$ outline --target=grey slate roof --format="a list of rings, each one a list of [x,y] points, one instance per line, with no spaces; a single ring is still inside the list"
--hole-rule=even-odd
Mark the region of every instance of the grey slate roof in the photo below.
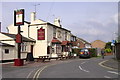
[[[35,42],[35,40],[31,38],[27,38],[23,36],[22,35],[22,40],[25,42]],[[3,34],[14,39],[16,39],[16,34],[3,33],[2,31],[2,35]]]
[[[0,42],[0,46],[5,46],[10,47],[14,47],[14,45],[12,45],[5,43]]]

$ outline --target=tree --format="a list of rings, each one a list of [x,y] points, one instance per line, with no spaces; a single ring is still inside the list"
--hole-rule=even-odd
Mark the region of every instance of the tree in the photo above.
[[[107,42],[105,46],[105,49],[109,49],[107,48],[112,49],[111,42]]]

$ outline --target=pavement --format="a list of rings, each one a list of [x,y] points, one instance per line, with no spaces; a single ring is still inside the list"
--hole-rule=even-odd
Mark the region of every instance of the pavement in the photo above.
[[[103,65],[112,69],[114,69],[118,70],[118,68],[120,65],[120,61],[115,60],[117,59],[111,58],[107,60],[102,63],[102,65]]]

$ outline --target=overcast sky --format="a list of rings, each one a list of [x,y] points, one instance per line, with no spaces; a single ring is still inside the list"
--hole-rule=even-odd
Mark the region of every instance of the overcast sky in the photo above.
[[[41,4],[37,6],[37,19],[41,19],[45,21],[47,21],[53,23],[54,19],[54,18],[61,17],[59,18],[63,21],[61,23],[64,28],[71,30],[71,32],[75,35],[88,41],[89,42],[91,42],[98,39],[106,42],[111,41],[116,35],[113,33],[117,33],[117,27],[118,17],[117,19],[118,13],[118,3],[116,2],[3,2],[2,5],[2,32],[7,32],[6,27],[11,24],[13,23],[13,12],[15,9],[19,9],[21,8],[25,9],[25,19],[26,21],[30,21],[30,13],[34,11],[35,11],[34,6],[36,4]]]

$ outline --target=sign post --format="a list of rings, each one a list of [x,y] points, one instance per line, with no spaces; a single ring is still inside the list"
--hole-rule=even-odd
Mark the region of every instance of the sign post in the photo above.
[[[14,65],[17,66],[23,66],[23,60],[21,58],[21,47],[22,39],[22,35],[19,33],[21,32],[20,25],[24,25],[24,9],[19,9],[21,10],[15,10],[14,13],[14,26],[18,26],[18,32],[16,36],[16,42],[18,45],[18,59],[15,59],[14,61]]]
[[[115,42],[117,41],[113,40],[112,41],[111,45],[112,47],[112,52],[114,56],[115,60],[116,59],[116,55],[115,46]]]

